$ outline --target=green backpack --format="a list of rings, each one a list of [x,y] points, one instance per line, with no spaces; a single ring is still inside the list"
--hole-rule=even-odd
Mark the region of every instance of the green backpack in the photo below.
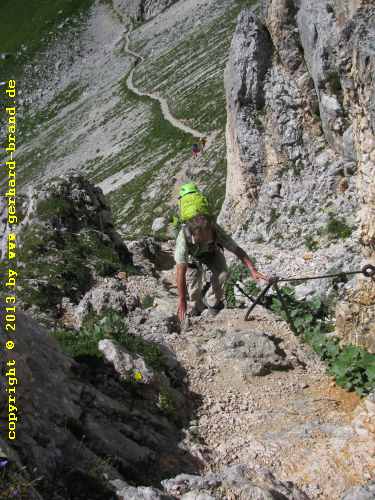
[[[211,215],[209,206],[207,198],[203,194],[199,192],[193,192],[187,194],[180,198],[179,205],[179,217],[181,222],[184,223],[192,219],[198,215],[205,215],[209,216]]]
[[[205,195],[201,193],[194,183],[189,183],[182,186],[180,190],[179,203],[179,208],[178,229],[183,228],[186,237],[189,244],[209,241],[213,243],[216,238],[216,234],[214,224],[214,219],[211,212],[208,201]]]

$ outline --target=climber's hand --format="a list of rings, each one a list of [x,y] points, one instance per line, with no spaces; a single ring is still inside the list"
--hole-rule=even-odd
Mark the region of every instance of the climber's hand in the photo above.
[[[186,315],[186,311],[187,307],[186,300],[185,298],[181,298],[179,299],[178,308],[178,312],[177,310],[178,317],[181,322],[185,319]]]
[[[263,274],[264,273],[259,272],[255,269],[251,269],[251,274],[254,281],[258,282],[261,280],[263,280],[267,282],[268,283],[270,278]]]

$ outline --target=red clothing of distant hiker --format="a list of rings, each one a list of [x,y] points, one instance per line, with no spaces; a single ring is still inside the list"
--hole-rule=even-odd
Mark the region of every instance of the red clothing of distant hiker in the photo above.
[[[199,147],[198,144],[193,144],[192,149],[193,158],[194,156],[195,158],[198,154],[200,150],[199,151]]]

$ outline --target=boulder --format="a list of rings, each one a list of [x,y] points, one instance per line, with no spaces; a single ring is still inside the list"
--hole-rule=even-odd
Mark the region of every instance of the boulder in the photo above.
[[[261,376],[269,374],[272,370],[283,370],[291,368],[292,366],[285,353],[279,346],[275,338],[264,333],[254,332],[240,332],[235,334],[225,341],[225,358],[238,360],[240,368],[245,378],[248,376]]]
[[[101,315],[110,310],[118,312],[119,314],[126,315],[129,309],[128,304],[129,294],[126,287],[126,282],[116,278],[106,278],[99,282],[86,293],[74,310],[75,322],[74,326],[79,329],[89,315],[93,313]]]
[[[108,482],[116,479],[145,484],[150,479],[148,471],[153,470],[153,480],[161,476],[168,477],[177,474],[176,463],[193,472],[193,462],[186,450],[182,451],[176,446],[180,439],[177,425],[166,417],[157,406],[159,390],[149,385],[136,384],[137,392],[135,397],[133,385],[126,385],[112,368],[94,357],[87,364],[79,364],[64,354],[55,340],[31,318],[18,312],[16,349],[0,359],[0,405],[3,409],[7,403],[5,384],[6,361],[14,358],[16,362],[16,375],[19,382],[17,393],[18,423],[16,441],[5,440],[4,433],[0,438],[0,448],[7,458],[24,470],[26,477],[30,480],[43,476],[43,484],[36,483],[35,490],[44,498],[89,498],[93,500],[113,497],[113,487]],[[152,373],[141,360],[122,352],[118,357],[127,361],[127,368],[133,366],[142,370],[145,380],[151,380]],[[185,417],[188,411],[184,395],[181,391],[176,412],[185,411]],[[1,428],[7,429],[7,421],[4,413],[0,417]],[[117,458],[113,463],[101,460],[103,456]],[[7,337],[1,329],[0,340],[3,345]],[[118,351],[112,347],[113,358],[115,362]]]
[[[135,380],[138,382],[148,384],[155,381],[155,374],[153,370],[147,366],[144,360],[141,356],[130,353],[118,343],[112,340],[106,339],[100,341],[98,347],[103,354],[106,360],[112,364],[122,379],[127,380]]]

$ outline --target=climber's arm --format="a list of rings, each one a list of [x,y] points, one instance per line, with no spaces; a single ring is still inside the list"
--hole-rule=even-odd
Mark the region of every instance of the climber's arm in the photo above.
[[[176,281],[178,292],[178,308],[177,313],[180,320],[183,321],[185,317],[186,313],[187,306],[186,287],[186,277],[188,257],[188,250],[185,235],[181,230],[176,241],[175,257],[176,267]]]
[[[268,282],[268,278],[263,274],[257,271],[255,266],[250,258],[247,254],[221,227],[217,225],[216,229],[218,237],[218,242],[227,250],[232,253],[249,269],[252,276],[255,281],[262,279]]]
[[[185,319],[187,305],[186,294],[186,278],[187,264],[183,263],[176,265],[176,278],[178,293],[178,316],[181,322]]]

